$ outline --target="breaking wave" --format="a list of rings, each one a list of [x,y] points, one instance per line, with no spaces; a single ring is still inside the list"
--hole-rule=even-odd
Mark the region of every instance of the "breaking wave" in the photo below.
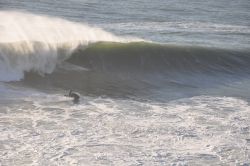
[[[197,73],[201,72],[212,73],[232,73],[242,71],[249,74],[250,56],[250,50],[232,50],[208,47],[192,46],[183,46],[146,42],[139,39],[128,37],[119,37],[112,34],[101,29],[78,23],[67,21],[62,19],[17,12],[0,12],[0,81],[14,81],[21,80],[27,72],[32,72],[39,73],[40,75],[52,73],[56,69],[57,65],[65,61],[75,65],[87,68],[93,71],[108,72],[119,72],[134,73],[138,72],[149,73],[153,72],[158,73],[185,72]]]
[[[125,42],[136,40],[131,38],[122,38],[114,35],[101,29],[78,23],[72,22],[57,18],[53,18],[46,16],[41,16],[27,13],[10,11],[0,11],[0,81],[8,81],[19,80],[23,78],[25,72],[34,71],[41,74],[46,73],[50,73],[55,69],[56,65],[72,54],[71,53],[78,45],[86,46],[90,43],[94,43],[100,41]]]
[[[131,71],[146,72],[144,71],[153,72],[171,72],[175,71],[206,72],[232,72],[242,70],[246,71],[249,67],[250,63],[250,52],[247,50],[234,50],[194,46],[186,46],[140,42],[121,43],[103,42],[92,44],[87,48],[80,47],[74,51],[68,61],[74,64],[89,68],[93,70],[97,70],[105,72],[116,71]]]

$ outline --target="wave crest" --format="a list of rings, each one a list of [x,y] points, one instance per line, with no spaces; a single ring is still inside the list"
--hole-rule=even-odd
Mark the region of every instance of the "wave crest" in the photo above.
[[[125,37],[124,38],[116,36],[99,28],[94,27],[57,18],[52,18],[47,16],[43,16],[20,12],[8,11],[1,11],[0,16],[0,81],[8,81],[19,80],[23,78],[24,72],[35,71],[39,73],[50,73],[55,69],[56,65],[66,58],[66,57],[71,55],[72,51],[80,45],[86,46],[90,43],[94,43],[100,41],[125,42],[131,41],[136,39]]]

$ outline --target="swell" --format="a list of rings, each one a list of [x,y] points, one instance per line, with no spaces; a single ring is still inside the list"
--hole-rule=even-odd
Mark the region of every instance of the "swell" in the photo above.
[[[127,43],[111,42],[100,42],[89,44],[90,45],[69,42],[67,43],[57,43],[29,42],[24,42],[0,43],[0,59],[1,79],[12,80],[22,79],[25,73],[33,72],[41,75],[53,73],[57,66],[60,66],[59,70],[68,66],[61,65],[65,61],[74,65],[85,68],[91,72],[107,73],[117,74],[121,73],[129,75],[139,74],[143,75],[154,74],[160,75],[164,77],[165,74],[171,75],[178,74],[204,74],[216,75],[220,73],[225,74],[250,74],[250,52],[247,50],[234,50],[206,47],[173,45],[144,42],[131,42]],[[69,70],[72,74],[76,71],[69,66]]]
[[[73,64],[79,65],[95,71],[110,72],[161,72],[191,72],[196,73],[203,72],[210,73],[221,72],[226,73],[245,72],[243,73],[249,72],[250,58],[250,51],[246,50],[233,50],[207,47],[191,46],[183,46],[162,44],[142,42],[119,43],[109,42],[100,42],[89,45],[87,48],[79,46],[67,61]]]
[[[2,11],[0,15],[0,81],[14,81],[23,79],[25,73],[35,72],[41,75],[54,73],[56,67],[66,60],[72,64],[86,68],[92,71],[103,73],[125,73],[129,74],[138,73],[144,74],[183,73],[209,73],[213,74],[220,73],[249,73],[250,55],[249,50],[234,50],[193,46],[183,46],[153,43],[147,42],[136,42],[138,39],[126,37],[119,37],[112,34],[101,29],[82,24],[60,19],[20,12]]]
[[[108,42],[100,42],[88,45],[88,47],[84,46],[79,46],[74,50],[69,58],[58,66],[54,72],[44,76],[40,76],[34,73],[26,73],[25,79],[19,83],[41,89],[64,89],[62,90],[73,89],[84,94],[104,95],[121,97],[128,96],[152,96],[152,98],[167,99],[172,99],[181,97],[198,95],[210,93],[228,95],[237,95],[242,96],[246,92],[248,97],[250,66],[250,55],[248,50],[230,50],[215,48],[209,48],[193,46],[182,46],[141,42],[120,43]],[[242,82],[242,84],[237,83]]]

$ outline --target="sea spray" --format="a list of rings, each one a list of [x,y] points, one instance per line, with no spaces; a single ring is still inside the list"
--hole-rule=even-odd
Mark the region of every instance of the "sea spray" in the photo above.
[[[91,27],[84,24],[72,22],[62,19],[21,12],[5,11],[0,11],[0,81],[10,81],[19,80],[23,78],[25,72],[33,71],[44,74],[53,72],[57,64],[66,59],[77,46],[86,46],[90,43],[94,43],[99,41],[122,42],[127,42],[134,39],[128,38],[122,38],[114,35],[99,28]]]

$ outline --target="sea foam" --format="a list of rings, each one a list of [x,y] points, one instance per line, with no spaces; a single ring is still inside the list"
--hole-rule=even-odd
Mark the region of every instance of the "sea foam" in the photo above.
[[[94,43],[99,41],[122,42],[129,42],[132,38],[122,38],[114,35],[99,28],[89,26],[85,24],[67,21],[63,19],[46,16],[37,15],[23,12],[7,11],[0,11],[0,81],[15,81],[23,78],[25,72],[34,71],[42,74],[51,73],[55,69],[56,65],[67,58],[75,48],[79,46],[79,45],[86,46],[90,43]]]

